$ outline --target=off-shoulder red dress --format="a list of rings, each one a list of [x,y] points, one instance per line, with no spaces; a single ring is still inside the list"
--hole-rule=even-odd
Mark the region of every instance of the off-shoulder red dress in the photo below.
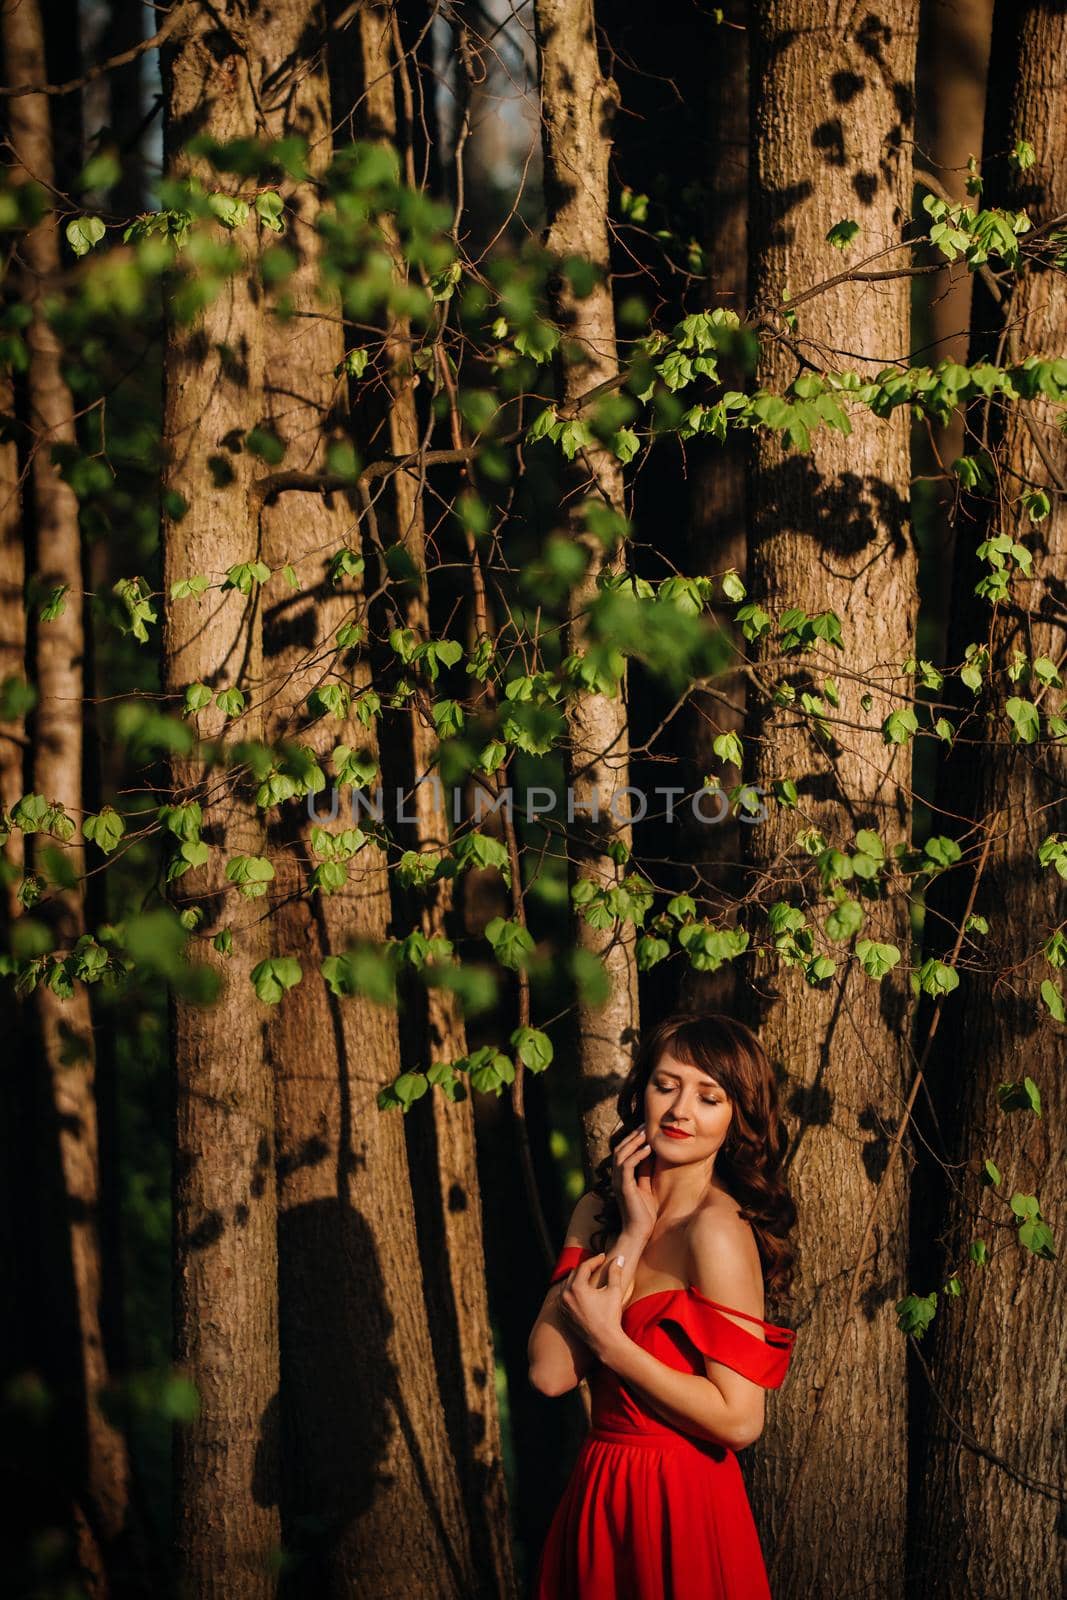
[[[687,1435],[644,1410],[616,1373],[598,1362],[588,1371],[593,1421],[548,1532],[534,1584],[533,1600],[771,1600],[762,1551],[736,1454],[732,1449]],[[625,1305],[621,1319],[627,1335],[671,1368],[705,1374],[704,1356],[720,1361],[770,1390],[781,1386],[791,1359],[795,1331],[716,1303],[691,1286],[643,1295]],[[592,1251],[573,1245],[562,1250],[549,1282],[557,1282]],[[730,1320],[724,1310],[762,1326],[767,1343]]]

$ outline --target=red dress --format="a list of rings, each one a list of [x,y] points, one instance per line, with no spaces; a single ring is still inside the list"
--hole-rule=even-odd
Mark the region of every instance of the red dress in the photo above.
[[[689,1436],[645,1411],[617,1374],[597,1361],[588,1373],[593,1421],[547,1535],[533,1590],[533,1600],[771,1600],[761,1547],[735,1451],[725,1446]],[[657,1291],[627,1303],[621,1318],[627,1335],[670,1368],[706,1375],[703,1356],[722,1362],[770,1390],[782,1385],[792,1353],[794,1330],[721,1306],[693,1288]],[[549,1282],[555,1283],[592,1252],[578,1245],[563,1249]],[[763,1327],[768,1343],[730,1321],[723,1311],[747,1318]]]

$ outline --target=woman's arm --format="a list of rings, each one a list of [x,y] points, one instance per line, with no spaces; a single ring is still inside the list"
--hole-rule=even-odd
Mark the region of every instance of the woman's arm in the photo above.
[[[565,1321],[558,1303],[568,1280],[563,1278],[550,1287],[534,1325],[528,1343],[529,1377],[532,1385],[546,1396],[558,1396],[575,1388],[595,1361],[594,1355],[584,1338]],[[588,1249],[597,1225],[596,1217],[603,1204],[598,1196],[588,1192],[576,1205],[565,1239],[565,1246],[578,1245]],[[629,1292],[645,1240],[624,1231],[612,1247],[611,1255],[622,1254],[625,1258],[622,1281],[624,1295]],[[608,1264],[606,1259],[596,1278],[597,1283],[606,1281]]]
[[[739,1450],[754,1442],[763,1430],[765,1396],[762,1386],[717,1361],[705,1358],[706,1376],[673,1370],[628,1337],[620,1326],[610,1330],[593,1353],[625,1382],[649,1409],[680,1430]],[[696,1218],[689,1234],[691,1284],[716,1301],[763,1318],[763,1287],[757,1247],[747,1222],[707,1211]],[[750,1333],[756,1326],[741,1319],[730,1319]]]

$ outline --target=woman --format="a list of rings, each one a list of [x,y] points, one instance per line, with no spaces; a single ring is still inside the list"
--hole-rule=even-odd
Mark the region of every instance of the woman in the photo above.
[[[593,1422],[548,1533],[533,1591],[535,1600],[770,1600],[763,1556],[735,1452],[755,1441],[763,1428],[765,1391],[783,1383],[792,1350],[794,1330],[764,1320],[764,1291],[776,1300],[789,1294],[794,1257],[786,1238],[797,1216],[780,1170],[787,1142],[769,1061],[751,1030],[723,1015],[683,1013],[669,1018],[645,1037],[616,1105],[620,1121],[590,1192],[579,1201],[529,1342],[530,1380],[543,1394],[561,1395],[589,1376]]]

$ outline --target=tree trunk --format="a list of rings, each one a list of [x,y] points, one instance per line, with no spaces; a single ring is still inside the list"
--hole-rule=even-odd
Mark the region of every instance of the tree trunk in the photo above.
[[[463,1480],[479,1594],[495,1597],[512,1594],[515,1587],[487,1287],[472,1091],[453,1102],[436,1086],[410,1110],[408,1134],[427,1298],[449,1433]],[[431,637],[424,502],[416,472],[396,473],[378,507],[384,533],[405,547],[415,574],[402,588],[403,622],[421,643]],[[358,21],[364,98],[360,108],[368,135],[396,145],[398,133],[394,73],[410,70],[396,55],[398,40],[394,15],[387,5],[364,6]],[[420,690],[408,700],[409,757],[414,788],[414,849],[447,852],[451,845],[446,796],[433,762],[438,742],[426,694]],[[414,393],[410,320],[398,316],[387,326],[384,356],[389,365],[388,441],[393,455],[410,455],[420,449],[421,433]],[[419,995],[418,1056],[423,1066],[465,1058],[469,1045],[457,995],[438,985]],[[453,904],[453,881],[446,878],[419,889],[418,924],[428,941],[446,935]],[[406,272],[395,235],[389,239],[398,275]]]
[[[389,931],[389,888],[384,851],[373,838],[354,856],[345,888],[330,894],[308,893],[308,872],[315,864],[305,803],[286,803],[270,830],[275,867],[272,949],[304,960],[304,978],[270,1017],[269,1038],[277,1085],[286,1546],[296,1559],[285,1579],[286,1594],[355,1596],[466,1595],[475,1581],[462,1499],[441,1405],[423,1289],[402,1117],[376,1108],[376,1093],[400,1071],[396,1015],[362,995],[342,1000],[330,993],[318,969],[357,938],[384,939]],[[320,267],[314,223],[317,179],[330,159],[330,100],[325,62],[306,48],[307,8],[287,0],[274,11],[269,60],[262,63],[260,100],[272,132],[297,130],[309,143],[313,182],[288,187],[287,234],[301,261],[284,290],[298,316],[271,322],[266,351],[267,408],[273,429],[287,447],[287,465],[313,472],[324,465],[325,445],[344,426],[344,393],[333,373],[345,354],[338,306],[325,306],[317,294]],[[367,621],[360,580],[336,588],[325,575],[328,558],[344,544],[355,517],[349,501],[289,493],[263,508],[264,556],[276,573],[267,593],[266,671],[272,685],[267,735],[311,747],[325,767],[336,743],[362,748],[378,760],[377,725],[372,715],[365,729],[356,712],[314,719],[307,697],[323,683],[350,682],[354,703],[370,686],[369,658],[338,651],[334,634],[343,622]],[[295,594],[278,569],[290,562],[303,588]]]
[[[563,274],[554,275],[551,285],[552,311],[563,337],[557,371],[557,403],[565,409],[618,373],[608,234],[609,122],[618,97],[615,85],[600,73],[592,0],[535,0],[534,14],[539,56],[547,248],[555,257],[582,256],[596,267],[600,280],[586,298],[576,297]],[[576,691],[567,699],[567,780],[575,819],[569,833],[573,882],[586,877],[603,889],[615,885],[625,873],[607,852],[611,842],[632,846],[629,798],[621,795],[629,783],[629,744],[625,671],[614,696]],[[610,996],[601,1007],[578,1000],[579,1098],[584,1129],[586,1177],[607,1152],[607,1139],[615,1123],[615,1099],[630,1066],[639,1026],[635,925],[630,921],[602,931],[591,927],[579,910],[573,922],[574,943],[600,958],[610,982]],[[598,575],[625,568],[624,542],[617,538],[608,548],[587,530],[579,504],[588,494],[621,513],[625,505],[621,462],[605,447],[597,443],[581,451],[568,487],[566,522],[572,537],[586,549],[589,559],[584,578],[572,589],[566,641],[568,652],[582,654],[586,636],[582,614],[596,596]]]
[[[172,762],[173,803],[199,801],[210,859],[176,880],[180,899],[204,907],[199,953],[222,983],[218,1001],[206,1007],[176,995],[171,1015],[177,1092],[174,1188],[174,1359],[200,1389],[200,1417],[177,1428],[174,1478],[176,1557],[182,1583],[199,1600],[245,1600],[273,1594],[279,1542],[277,1467],[278,1342],[276,1206],[273,1083],[265,1048],[265,1017],[249,977],[270,949],[262,905],[246,899],[223,876],[227,859],[264,855],[264,828],[250,796],[223,770],[208,772],[195,752]],[[218,587],[228,567],[259,558],[253,459],[242,440],[262,415],[264,317],[257,296],[258,251],[254,220],[228,236],[244,256],[240,268],[193,323],[171,312],[165,358],[164,591],[169,598],[174,581],[204,574],[212,584],[201,597],[167,601],[164,640],[164,688],[178,709],[187,684],[205,683],[214,693],[239,687],[250,704],[232,723],[234,740],[262,737],[262,645],[257,593]],[[191,164],[182,147],[195,132],[222,140],[256,136],[257,119],[248,61],[264,26],[258,12],[230,0],[221,30],[215,9],[197,3],[163,52],[166,157],[171,174],[198,176],[208,190],[240,187],[237,180]],[[224,740],[229,722],[214,701],[195,717],[201,739]],[[230,929],[233,954],[216,952],[210,937]],[[174,513],[175,495],[188,504],[180,520]]]
[[[42,1259],[73,1311],[73,1346],[60,1353],[64,1376],[76,1398],[79,1467],[74,1468],[78,1553],[94,1595],[106,1592],[106,1552],[122,1532],[128,1505],[128,1465],[125,1441],[100,1408],[99,1398],[109,1379],[100,1323],[101,1265],[98,1226],[99,1177],[92,1022],[87,987],[78,983],[67,1001],[43,983],[34,991],[43,1076],[38,1095],[40,1148],[46,1161],[55,1164],[55,1212],[48,1215]],[[58,218],[51,209],[22,242],[25,300],[32,314],[26,334],[29,357],[27,380],[31,452],[29,490],[36,541],[36,574],[43,594],[63,593],[55,620],[38,622],[34,649],[37,701],[31,754],[33,789],[77,819],[82,805],[83,618],[80,527],[77,498],[52,461],[52,447],[76,443],[73,400],[62,373],[60,344],[45,315],[44,302],[61,266]],[[54,183],[52,128],[47,97],[32,94],[12,100],[8,112],[11,146],[26,177],[51,188]],[[9,83],[46,82],[43,28],[36,0],[4,8],[3,33]],[[69,951],[85,931],[84,848],[76,835],[65,847],[66,864],[75,877],[74,887],[52,886],[35,914],[50,925],[58,952]],[[56,847],[57,840],[34,852],[34,865],[47,874],[45,850]]]
[[[991,930],[968,955],[958,992],[948,1001],[935,1077],[935,1094],[953,1177],[937,1232],[945,1243],[934,1288],[959,1269],[960,1299],[940,1294],[927,1358],[931,1388],[911,1559],[922,1593],[953,1600],[981,1592],[1014,1598],[1056,1592],[1062,1581],[1063,1368],[1067,1289],[1060,1264],[1037,1258],[1016,1240],[1017,1220],[1005,1203],[1016,1193],[1037,1197],[1059,1256],[1064,1248],[1067,1123],[1063,1025],[1053,1021],[1036,996],[1042,978],[1058,978],[1041,957],[1042,945],[1063,919],[1062,882],[1036,858],[1042,839],[1064,827],[1067,755],[1062,743],[1008,744],[1005,700],[1014,693],[1052,710],[1057,697],[1006,677],[1016,652],[1063,661],[1063,575],[1067,567],[1067,454],[1056,408],[1041,397],[1007,406],[994,438],[1003,495],[985,508],[990,533],[1004,531],[1034,551],[1033,582],[1015,581],[1013,600],[991,613],[972,591],[979,573],[973,528],[956,552],[953,660],[972,638],[990,645],[990,675],[973,721],[999,734],[998,743],[959,744],[944,764],[940,799],[964,832],[973,827],[972,853],[990,833],[992,840],[973,906]],[[998,5],[994,25],[985,147],[990,154],[984,203],[1027,208],[1036,227],[1067,211],[1067,18],[1059,4]],[[1006,359],[1056,359],[1067,345],[1067,288],[1062,271],[1029,266],[999,313],[1009,331]],[[1041,1114],[1001,1109],[997,1090],[1029,1076],[1041,1092]],[[1058,485],[1049,517],[1035,528],[1019,501],[1024,483]],[[1003,153],[1022,137],[1034,146],[1037,164],[1019,177],[1006,173]],[[980,1238],[989,1250],[986,1266],[968,1261],[969,1246]],[[991,1158],[1002,1176],[996,1189],[982,1181],[983,1163]],[[961,873],[957,902],[972,879]]]
[[[0,692],[5,698],[0,710],[0,807],[7,814],[26,791],[25,760],[26,720],[18,689],[27,682],[25,584],[25,565],[18,452],[13,436],[14,396],[10,375],[0,373],[0,414],[6,434],[0,442]],[[24,836],[20,829],[12,829],[0,852],[3,863],[3,916],[8,927],[20,911],[16,893],[24,867]]]
[[[786,1170],[799,1213],[799,1263],[790,1322],[800,1330],[792,1371],[748,1466],[753,1499],[778,1597],[855,1591],[856,1576],[889,1595],[902,1589],[905,1491],[905,1347],[893,1311],[904,1282],[907,1195],[898,1162],[888,1174],[842,1361],[813,1435],[812,1418],[845,1315],[848,1288],[871,1202],[885,1167],[907,1077],[910,1004],[908,903],[897,882],[890,899],[866,901],[863,935],[898,947],[902,963],[877,985],[851,960],[822,988],[808,987],[798,967],[756,971],[750,1012],[780,1078],[780,1101],[795,1132]],[[799,830],[814,825],[835,849],[849,852],[858,829],[875,829],[887,854],[908,836],[910,746],[884,744],[880,724],[897,703],[876,685],[888,679],[907,691],[902,665],[913,650],[917,566],[909,525],[908,423],[901,410],[884,422],[857,406],[849,440],[823,430],[813,434],[811,454],[788,454],[767,430],[755,435],[749,482],[749,591],[772,613],[796,605],[812,616],[832,609],[840,619],[849,677],[840,684],[840,711],[825,705],[833,739],[828,746],[796,708],[781,712],[770,699],[779,681],[816,693],[836,670],[833,650],[778,659],[773,631],[759,652],[764,693],[749,688],[750,780],[769,792],[775,779],[792,779],[800,797],[797,811],[768,799],[768,820],[747,830],[747,853],[762,904],[785,898],[821,917],[827,906],[810,858],[794,842]],[[858,219],[865,253],[894,245],[911,210],[910,148],[917,6],[904,0],[882,7],[877,23],[861,9],[839,27],[815,4],[765,0],[750,12],[752,149],[750,258],[754,309],[769,318],[785,297],[839,271],[841,261],[824,236],[838,219]],[[854,368],[869,377],[910,348],[907,279],[872,285],[842,284],[799,307],[792,339],[815,368]],[[758,384],[779,394],[802,369],[786,339],[765,335],[757,375]],[[872,704],[864,710],[860,694],[873,683]]]

